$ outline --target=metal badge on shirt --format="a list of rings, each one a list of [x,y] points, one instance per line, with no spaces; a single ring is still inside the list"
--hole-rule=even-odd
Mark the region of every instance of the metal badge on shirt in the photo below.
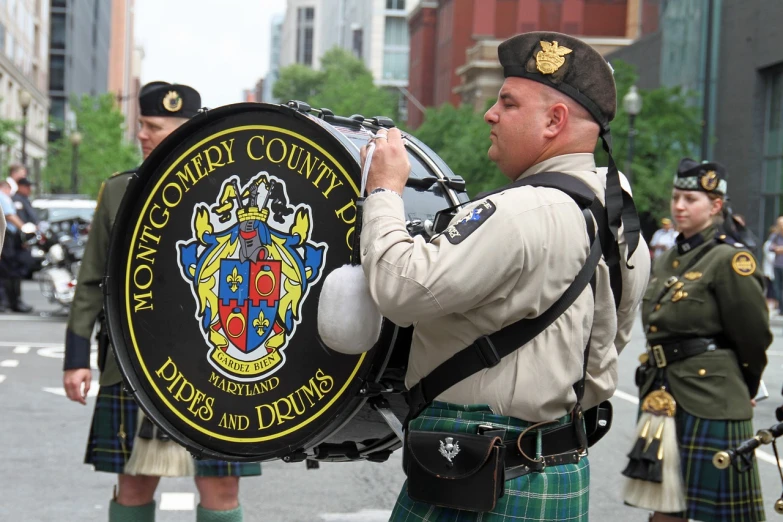
[[[485,200],[472,209],[471,213],[464,217],[454,224],[448,227],[443,233],[451,244],[459,244],[483,224],[496,211],[496,207],[490,200]]]

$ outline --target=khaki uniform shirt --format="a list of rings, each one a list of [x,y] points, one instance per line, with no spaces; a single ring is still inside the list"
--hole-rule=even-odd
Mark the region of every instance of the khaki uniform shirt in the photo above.
[[[589,240],[581,210],[567,194],[554,188],[519,187],[494,194],[459,211],[452,225],[471,214],[474,208],[489,200],[496,210],[458,243],[451,243],[447,232],[427,243],[422,237],[411,237],[405,228],[403,200],[393,193],[383,192],[366,198],[361,239],[362,265],[373,297],[383,315],[400,326],[415,325],[405,385],[411,387],[434,368],[481,336],[491,334],[521,319],[536,317],[549,308],[566,290],[584,264],[589,252]],[[584,407],[589,408],[612,396],[617,382],[616,368],[618,352],[628,342],[634,314],[646,285],[649,272],[649,253],[642,240],[631,261],[635,270],[623,270],[623,306],[616,313],[606,265],[602,260],[598,271],[595,309],[589,286],[571,307],[540,335],[490,369],[482,370],[446,391],[437,399],[458,404],[488,404],[495,413],[534,422],[560,418],[572,409],[576,400],[573,385],[581,378],[585,347],[592,333]],[[570,154],[546,160],[523,173],[522,177],[542,172],[563,172],[587,183],[603,200],[605,174],[597,171],[592,154]]]
[[[130,178],[133,172],[117,174],[104,182],[98,200],[78,276],[76,290],[70,311],[66,341],[66,369],[81,367],[89,369],[89,352],[90,340],[97,319],[103,308],[103,296],[101,285],[108,261],[108,251],[115,218]],[[106,357],[100,377],[100,386],[111,385],[121,382],[122,378],[112,350],[107,350]]]

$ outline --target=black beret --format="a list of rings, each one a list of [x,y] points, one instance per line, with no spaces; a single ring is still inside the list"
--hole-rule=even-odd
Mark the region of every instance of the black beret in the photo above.
[[[565,94],[587,109],[603,130],[607,129],[610,121],[614,119],[616,112],[617,95],[612,69],[600,53],[587,44],[576,38],[556,32],[530,32],[515,36],[501,43],[498,49],[498,55],[505,77],[520,77],[540,82]]]
[[[140,114],[146,116],[190,118],[196,115],[201,108],[201,98],[198,92],[190,86],[158,81],[144,85],[139,94]]]
[[[727,191],[727,175],[725,167],[717,162],[698,162],[690,158],[685,158],[680,161],[674,183],[674,187],[683,190],[698,190],[710,193],[725,195]]]
[[[32,186],[33,184],[28,178],[24,177],[17,181],[17,185],[20,186]]]

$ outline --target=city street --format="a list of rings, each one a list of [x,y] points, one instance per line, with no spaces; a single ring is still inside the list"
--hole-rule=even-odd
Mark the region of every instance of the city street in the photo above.
[[[54,308],[45,306],[34,282],[24,282],[25,300],[47,313],[31,316],[0,314],[0,416],[3,428],[0,432],[0,459],[3,471],[0,481],[0,521],[35,521],[77,520],[85,522],[106,520],[113,481],[113,475],[94,473],[82,460],[94,398],[89,399],[87,407],[68,401],[61,390],[61,374],[65,317],[50,314]],[[387,463],[322,464],[319,470],[306,470],[304,463],[269,462],[263,465],[263,476],[241,480],[241,496],[246,520],[285,522],[353,521],[372,522],[387,520],[404,477],[401,468],[401,454],[397,451]],[[636,414],[636,390],[632,382],[636,359],[644,344],[638,322],[636,336],[621,357],[619,389],[614,399],[615,419],[613,430],[590,453],[592,475],[591,500],[591,520],[647,521],[647,512],[626,507],[621,503],[622,479],[620,471],[626,464],[625,455],[631,446]],[[163,479],[157,493],[158,521],[193,521],[196,501],[195,490],[191,479]],[[767,427],[775,422],[774,409],[783,402],[780,391],[783,380],[783,326],[779,323],[772,327],[777,337],[769,350],[769,364],[764,377],[772,398],[760,403],[756,410],[756,428]],[[776,520],[772,505],[782,491],[770,446],[757,452],[768,520]],[[97,381],[90,390],[97,393]]]

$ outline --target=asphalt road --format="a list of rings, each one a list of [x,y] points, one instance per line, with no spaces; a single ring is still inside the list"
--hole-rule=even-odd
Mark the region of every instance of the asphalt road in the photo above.
[[[0,499],[0,521],[106,521],[114,475],[93,472],[82,460],[94,399],[89,399],[87,408],[64,398],[61,386],[62,344],[66,321],[38,298],[34,282],[25,282],[25,298],[44,314],[31,316],[0,314]],[[264,462],[262,477],[243,479],[241,483],[241,501],[245,508],[245,520],[284,522],[378,522],[387,520],[404,477],[398,451],[385,463],[322,464],[319,470],[306,470],[304,463]],[[624,506],[621,501],[622,483],[620,472],[626,463],[625,455],[632,444],[636,412],[633,373],[644,343],[638,324],[637,335],[621,356],[619,390],[614,400],[615,418],[613,429],[590,453],[592,477],[590,503],[591,520],[647,521],[646,512]],[[158,521],[192,521],[197,500],[191,479],[163,479],[157,493]],[[773,330],[777,336],[769,351],[770,362],[764,377],[773,397],[758,404],[755,420],[757,429],[775,423],[774,410],[783,400],[779,393],[783,379],[783,321],[776,320]],[[778,518],[771,507],[781,493],[781,484],[770,448],[757,451],[768,519]]]

